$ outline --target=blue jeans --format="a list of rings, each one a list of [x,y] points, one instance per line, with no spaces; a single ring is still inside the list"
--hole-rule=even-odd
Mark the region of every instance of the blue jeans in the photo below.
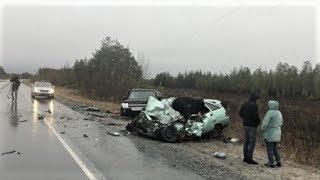
[[[256,140],[257,128],[255,127],[250,127],[244,126],[244,130],[245,136],[243,148],[244,159],[248,160],[252,160],[253,156],[254,148],[255,148]]]
[[[280,154],[278,148],[278,142],[270,142],[266,141],[266,145],[268,158],[269,160],[269,164],[273,164],[271,165],[275,164],[274,158],[275,156],[276,162],[280,162],[281,160]]]

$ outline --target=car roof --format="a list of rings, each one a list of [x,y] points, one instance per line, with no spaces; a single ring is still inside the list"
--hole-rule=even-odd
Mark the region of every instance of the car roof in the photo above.
[[[132,91],[155,91],[155,89],[144,89],[140,88],[136,88],[131,90]]]
[[[217,105],[221,105],[221,101],[220,100],[212,99],[204,99],[205,104],[206,103],[209,103]]]
[[[35,81],[35,83],[49,83],[52,84],[50,82],[46,81]]]

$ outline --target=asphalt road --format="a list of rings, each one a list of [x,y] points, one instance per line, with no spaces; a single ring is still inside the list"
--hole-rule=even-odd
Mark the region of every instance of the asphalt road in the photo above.
[[[12,103],[8,96],[9,86],[9,82],[0,82],[0,130],[1,132],[0,153],[12,151],[16,152],[0,156],[1,167],[0,170],[0,179],[30,179],[35,180],[40,179],[75,180],[88,179],[128,179],[132,180],[151,179],[203,179],[202,177],[186,169],[177,169],[168,165],[164,159],[147,151],[139,146],[136,142],[125,136],[116,137],[106,134],[112,130],[96,122],[84,121],[85,116],[53,100],[33,100],[30,96],[30,88],[24,85],[20,86],[17,103]],[[38,119],[39,114],[45,115],[45,119],[41,120]]]

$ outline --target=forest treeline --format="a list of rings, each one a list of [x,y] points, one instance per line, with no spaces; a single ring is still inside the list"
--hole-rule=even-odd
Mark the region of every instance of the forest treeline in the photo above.
[[[101,46],[92,53],[92,57],[88,59],[86,58],[77,60],[72,67],[64,67],[59,69],[45,68],[40,68],[37,73],[33,76],[33,80],[47,80],[58,86],[65,86],[79,89],[81,93],[90,97],[116,101],[121,99],[131,88],[138,87],[172,88],[191,89],[206,91],[226,92],[235,93],[250,93],[251,91],[260,90],[262,96],[293,97],[301,97],[316,100],[320,100],[320,64],[313,65],[307,60],[300,69],[286,63],[279,63],[275,69],[267,71],[260,68],[252,71],[247,67],[236,68],[232,71],[226,74],[197,71],[192,71],[178,74],[174,76],[167,72],[158,73],[153,79],[146,79],[143,77],[146,70],[141,63],[133,56],[128,47],[125,47],[116,40],[107,37],[101,41]],[[6,74],[3,68],[0,68],[0,75]],[[24,73],[22,77],[30,77],[30,74]]]
[[[34,80],[47,80],[57,85],[71,87],[79,89],[82,93],[94,98],[99,98],[111,100],[120,100],[128,91],[128,90],[134,87],[142,80],[143,74],[142,68],[137,61],[128,48],[120,44],[117,40],[113,40],[109,37],[102,40],[100,48],[93,53],[92,58],[88,59],[81,59],[76,61],[73,67],[65,67],[60,69],[40,68],[34,78]]]
[[[249,93],[253,91],[259,90],[262,96],[285,97],[300,97],[317,100],[320,100],[320,64],[317,64],[313,67],[310,61],[305,61],[301,69],[286,63],[279,63],[275,70],[266,71],[259,68],[252,72],[246,67],[235,68],[230,74],[217,74],[209,72],[205,73],[201,71],[192,71],[184,73],[180,73],[176,76],[172,76],[168,72],[164,72],[157,75],[153,81],[153,85],[157,87],[160,86],[172,88],[197,89],[211,91],[239,93]]]

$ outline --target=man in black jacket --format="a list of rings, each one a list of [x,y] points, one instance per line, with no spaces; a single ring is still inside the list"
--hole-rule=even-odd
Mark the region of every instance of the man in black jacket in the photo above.
[[[258,164],[258,162],[254,161],[252,155],[253,157],[254,147],[255,149],[256,140],[257,126],[259,125],[260,121],[258,106],[256,102],[260,97],[258,92],[254,92],[256,93],[251,94],[250,99],[246,102],[243,103],[239,112],[240,117],[243,119],[243,122],[245,137],[243,149],[244,158],[243,161],[249,164]]]
[[[11,84],[12,83],[11,87],[11,91],[12,101],[17,101],[18,89],[21,83],[18,76],[16,75],[14,75],[10,80]]]

